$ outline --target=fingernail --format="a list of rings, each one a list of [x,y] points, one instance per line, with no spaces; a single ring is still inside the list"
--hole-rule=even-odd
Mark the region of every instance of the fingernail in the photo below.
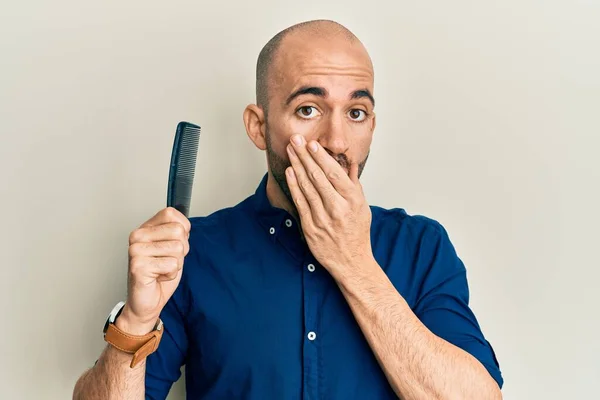
[[[294,178],[295,176],[294,172],[292,167],[288,167],[286,170],[287,173],[290,178]]]
[[[310,150],[314,153],[317,152],[318,148],[318,146],[316,142],[312,141],[313,142],[310,142],[308,146]]]
[[[300,135],[294,135],[292,138],[293,143],[298,146],[302,145],[303,143],[303,137]]]
[[[292,146],[288,144],[287,149],[290,154],[290,155],[295,156],[296,156],[296,154]]]

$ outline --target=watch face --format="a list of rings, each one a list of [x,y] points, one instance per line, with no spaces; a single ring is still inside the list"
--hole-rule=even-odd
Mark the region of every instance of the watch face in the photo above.
[[[106,319],[103,329],[103,333],[106,334],[108,327],[110,323],[109,320],[110,316]]]
[[[104,325],[103,332],[105,334],[107,330],[109,325],[115,321],[117,316],[120,314],[126,302],[122,301],[121,301],[112,309]]]

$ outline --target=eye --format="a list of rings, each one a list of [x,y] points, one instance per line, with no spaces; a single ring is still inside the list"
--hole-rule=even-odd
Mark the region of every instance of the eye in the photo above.
[[[302,118],[306,119],[310,119],[314,117],[318,114],[318,109],[317,111],[316,107],[310,106],[304,106],[299,108],[296,112],[296,114]]]
[[[365,120],[367,116],[367,114],[364,110],[358,109],[351,109],[348,114],[349,116],[352,120],[357,122],[361,122]]]

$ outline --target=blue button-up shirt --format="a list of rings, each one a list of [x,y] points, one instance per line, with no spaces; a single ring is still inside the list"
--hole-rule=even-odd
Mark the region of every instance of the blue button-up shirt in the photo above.
[[[185,260],[181,283],[161,313],[165,329],[159,349],[148,357],[146,373],[146,399],[164,399],[173,383],[180,377],[180,367],[185,365],[187,399],[392,399],[395,395],[334,280],[312,255],[302,238],[295,219],[284,210],[272,207],[266,197],[266,175],[255,194],[234,207],[221,210],[209,216],[191,219],[190,251]],[[435,334],[468,352],[481,362],[501,387],[502,379],[497,360],[468,304],[469,298],[465,267],[457,255],[443,227],[432,219],[409,215],[403,210],[372,207],[371,241],[375,259],[419,319]]]

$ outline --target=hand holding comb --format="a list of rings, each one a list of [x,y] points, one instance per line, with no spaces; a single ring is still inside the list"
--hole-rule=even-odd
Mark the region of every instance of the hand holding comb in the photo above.
[[[189,217],[191,198],[200,133],[201,127],[187,122],[180,122],[177,126],[171,157],[167,196],[167,207],[173,207],[179,211],[187,217]]]

